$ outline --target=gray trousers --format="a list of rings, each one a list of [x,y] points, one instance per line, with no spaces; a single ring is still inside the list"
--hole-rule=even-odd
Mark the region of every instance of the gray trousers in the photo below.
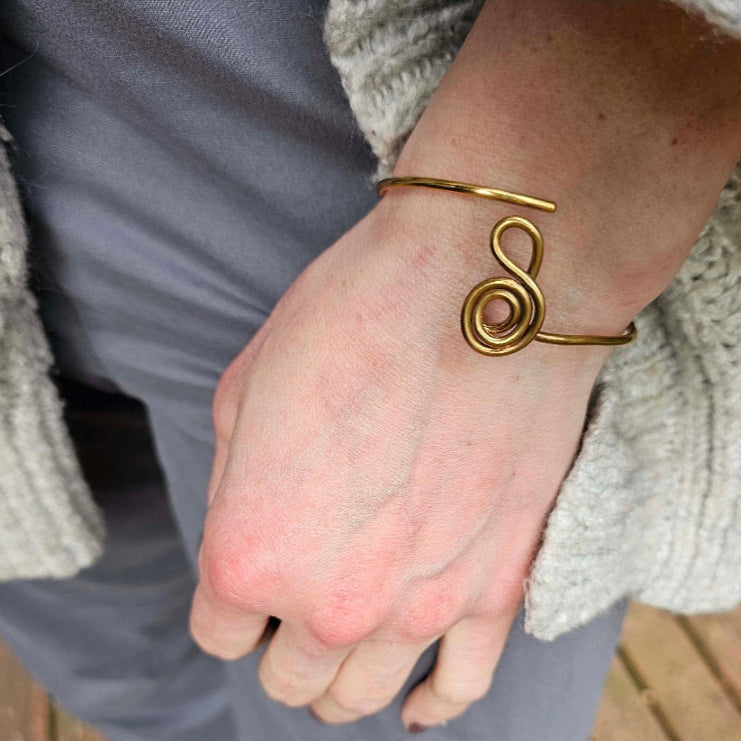
[[[114,741],[390,741],[407,737],[398,718],[402,694],[388,710],[344,728],[323,727],[303,709],[288,709],[267,699],[256,680],[257,654],[227,665],[201,654],[186,633],[213,449],[211,397],[224,367],[246,344],[301,269],[362,217],[378,200],[368,180],[376,165],[356,124],[321,40],[324,0],[220,1],[56,0],[4,0],[0,5],[1,99],[4,122],[15,138],[14,163],[31,228],[34,275],[44,321],[64,383],[71,427],[88,477],[106,514],[108,533],[104,559],[72,581],[0,584],[0,633],[34,674],[73,712],[99,726]],[[428,730],[425,738],[453,741],[583,741],[587,737],[625,611],[622,604],[588,625],[549,644],[525,636],[517,618],[488,697],[444,729]],[[434,646],[419,660],[408,687],[426,673],[434,661]]]
[[[133,399],[64,380],[61,387],[67,402],[67,416],[87,475],[106,514],[108,535],[104,559],[76,578],[65,582],[40,581],[0,585],[0,633],[33,672],[70,711],[100,727],[114,741],[321,741],[387,741],[409,738],[398,719],[403,695],[432,667],[435,646],[422,655],[403,693],[385,711],[346,727],[329,728],[318,723],[303,709],[288,709],[266,698],[256,679],[256,665],[261,652],[227,665],[202,654],[187,635],[187,616],[195,578],[193,567],[194,547],[187,553],[183,542],[196,542],[203,516],[202,504],[180,503],[191,536],[183,538],[171,515],[166,489],[153,446],[145,407]],[[584,741],[588,736],[604,678],[620,629],[625,607],[622,603],[588,625],[547,644],[523,634],[521,613],[514,624],[488,696],[444,729],[429,729],[424,738],[454,741]],[[201,441],[174,434],[163,419],[158,421],[158,441],[168,452],[168,464],[188,474],[200,468],[199,482],[206,478],[212,450]]]

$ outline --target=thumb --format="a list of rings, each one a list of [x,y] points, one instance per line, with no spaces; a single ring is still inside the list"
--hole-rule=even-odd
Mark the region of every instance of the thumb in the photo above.
[[[237,420],[242,396],[248,382],[250,373],[263,343],[263,333],[259,332],[236,358],[225,369],[215,389],[212,407],[212,413],[215,436],[215,449],[210,478],[207,490],[207,501],[209,508],[217,492],[226,466],[232,436]]]

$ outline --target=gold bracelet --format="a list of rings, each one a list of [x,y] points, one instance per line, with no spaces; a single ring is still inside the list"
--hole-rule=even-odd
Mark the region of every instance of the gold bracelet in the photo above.
[[[529,219],[514,215],[503,218],[496,223],[490,235],[490,246],[495,258],[516,279],[497,277],[486,279],[472,289],[464,301],[461,314],[461,326],[464,337],[472,348],[485,355],[505,355],[521,349],[534,339],[543,342],[564,345],[583,345],[587,344],[620,345],[629,343],[637,337],[637,331],[633,321],[620,336],[558,334],[540,331],[545,317],[545,302],[542,292],[535,281],[542,262],[544,242],[540,231]],[[530,207],[553,213],[557,205],[551,201],[492,188],[443,179],[422,177],[390,177],[380,181],[376,188],[382,197],[389,188],[397,186],[420,186],[456,192]],[[504,254],[501,244],[502,233],[511,228],[520,228],[530,236],[533,250],[528,269],[524,271]],[[484,321],[484,310],[489,303],[499,298],[508,304],[509,314],[502,322],[490,323]]]

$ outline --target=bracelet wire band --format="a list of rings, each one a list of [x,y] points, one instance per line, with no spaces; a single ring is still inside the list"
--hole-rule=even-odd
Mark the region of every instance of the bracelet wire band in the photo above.
[[[466,340],[471,347],[482,354],[495,356],[509,354],[521,349],[533,340],[560,345],[621,345],[631,343],[638,336],[635,324],[631,322],[620,336],[562,334],[540,331],[545,317],[545,299],[535,280],[542,262],[544,243],[541,233],[532,221],[526,218],[512,215],[499,220],[493,228],[490,237],[490,246],[495,258],[514,278],[495,277],[484,280],[471,290],[464,301],[461,312],[461,329]],[[382,197],[389,188],[401,186],[418,186],[450,191],[534,208],[552,213],[556,210],[555,202],[522,194],[445,179],[422,177],[390,177],[380,181],[376,188]],[[506,256],[501,245],[501,236],[509,228],[517,228],[526,232],[531,239],[532,252],[528,269],[524,270]],[[493,300],[505,300],[510,313],[503,321],[492,323],[484,321],[484,309]]]

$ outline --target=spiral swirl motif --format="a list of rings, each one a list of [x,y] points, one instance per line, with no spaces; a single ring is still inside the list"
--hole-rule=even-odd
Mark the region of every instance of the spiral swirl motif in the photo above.
[[[506,355],[520,350],[534,339],[542,326],[545,316],[545,303],[543,295],[535,281],[543,259],[543,238],[536,226],[528,219],[518,216],[509,216],[496,223],[490,235],[490,246],[495,258],[514,278],[495,277],[484,280],[470,291],[463,304],[461,316],[462,331],[467,342],[480,353],[493,356]],[[522,229],[531,237],[532,253],[528,269],[524,270],[506,256],[501,245],[501,238],[504,232],[511,228]],[[484,311],[488,304],[495,300],[505,300],[509,309],[509,314],[502,322],[490,323],[484,322]]]
[[[491,248],[496,259],[514,278],[499,277],[487,279],[472,289],[462,307],[461,324],[464,337],[472,348],[485,355],[505,355],[523,348],[533,340],[560,345],[625,345],[637,339],[637,329],[633,321],[618,335],[564,334],[540,331],[545,317],[545,304],[543,295],[535,281],[543,258],[543,240],[539,231],[530,220],[517,216],[510,216],[498,221],[491,233]],[[395,176],[381,180],[377,185],[378,194],[383,196],[389,188],[415,186],[465,194],[496,201],[511,203],[552,213],[556,210],[556,202],[519,193],[452,180],[418,176]],[[525,272],[505,255],[501,246],[501,235],[509,228],[520,228],[530,236],[533,248],[529,267]],[[497,299],[505,301],[510,309],[506,320],[494,323],[484,321],[484,312],[488,304]]]

